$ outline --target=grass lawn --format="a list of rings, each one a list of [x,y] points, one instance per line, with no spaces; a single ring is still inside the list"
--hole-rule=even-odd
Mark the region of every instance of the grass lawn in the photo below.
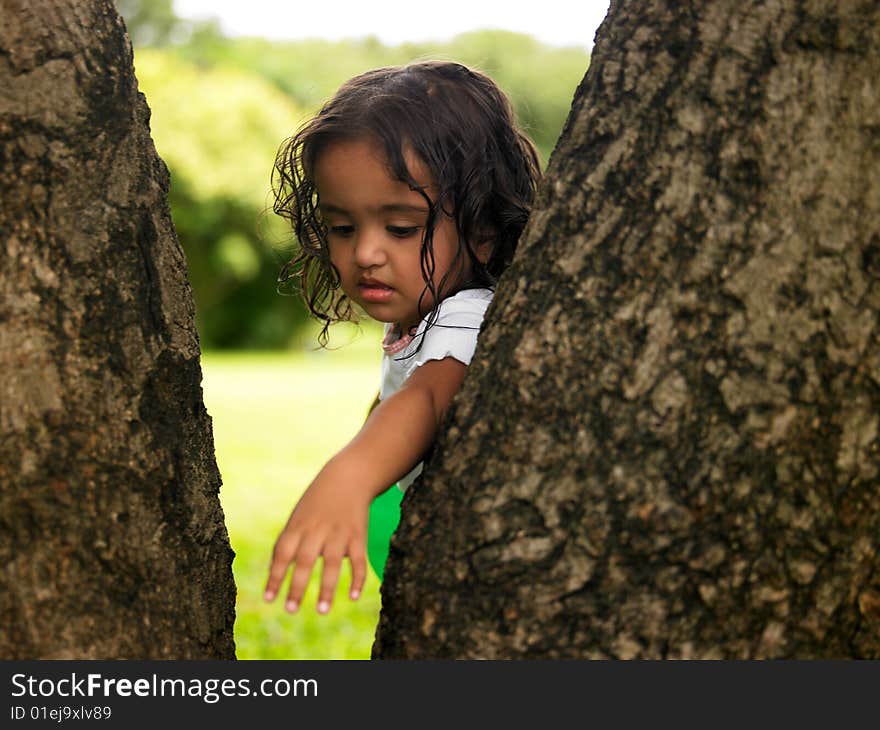
[[[284,592],[270,605],[262,600],[272,548],[296,501],[325,461],[357,432],[378,389],[380,355],[378,331],[365,327],[364,333],[351,344],[338,350],[296,353],[204,353],[202,359],[204,401],[213,421],[216,456],[223,480],[220,496],[235,557],[233,568],[237,590],[235,636],[238,659],[369,659],[380,607],[379,582],[370,568],[362,597],[355,603],[347,598],[350,574],[347,561],[330,615],[316,613],[318,575],[314,573],[299,613],[291,616],[282,609]]]

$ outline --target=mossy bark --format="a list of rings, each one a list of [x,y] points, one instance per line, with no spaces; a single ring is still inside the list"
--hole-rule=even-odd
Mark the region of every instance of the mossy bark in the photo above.
[[[4,658],[234,658],[233,628],[235,592],[231,570],[232,554],[218,498],[220,479],[214,457],[211,422],[202,402],[200,354],[185,260],[174,231],[167,204],[168,174],[149,137],[149,111],[134,78],[131,46],[111,1],[47,0],[37,3],[3,0],[0,12],[0,270],[3,296],[0,305],[0,562],[0,655]]]
[[[775,0],[763,3],[613,1],[514,263],[500,283],[466,381],[422,481],[409,490],[386,572],[375,657],[590,658],[749,658],[880,657],[880,329],[880,6],[872,0]]]

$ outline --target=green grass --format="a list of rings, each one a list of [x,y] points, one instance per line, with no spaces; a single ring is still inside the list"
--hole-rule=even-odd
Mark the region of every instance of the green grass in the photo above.
[[[238,659],[369,659],[380,607],[379,582],[370,569],[362,596],[356,603],[347,598],[350,574],[347,561],[331,612],[325,616],[316,613],[318,573],[314,573],[300,611],[292,616],[283,610],[284,589],[271,605],[262,600],[272,548],[296,501],[323,464],[357,432],[378,389],[380,357],[379,334],[375,327],[365,328],[365,332],[351,344],[338,350],[296,353],[205,353],[202,359],[204,399],[213,423],[216,455],[223,481],[220,496],[235,557],[233,568],[237,589],[235,635]]]

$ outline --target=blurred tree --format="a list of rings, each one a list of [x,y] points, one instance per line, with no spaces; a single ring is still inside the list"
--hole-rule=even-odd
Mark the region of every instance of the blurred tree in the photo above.
[[[589,62],[589,54],[583,48],[556,48],[544,45],[527,35],[504,31],[492,30],[461,34],[448,43],[410,43],[388,48],[373,38],[342,41],[311,40],[292,42],[276,42],[258,38],[226,39],[211,35],[196,38],[176,50],[185,58],[201,65],[232,67],[254,71],[269,80],[292,97],[301,109],[313,110],[333,94],[342,82],[368,69],[432,57],[453,59],[476,67],[489,73],[510,96],[519,115],[546,161],[559,134],[570,106],[572,93]]]
[[[880,176],[880,6],[876,1],[750,3],[698,0],[683,4],[621,0],[611,5],[522,243],[487,315],[476,355],[421,482],[408,489],[382,587],[382,613],[373,656],[387,658],[880,658]]]
[[[0,409],[0,654],[6,659],[67,658],[234,658],[233,628],[235,595],[231,566],[233,558],[218,497],[220,478],[214,457],[211,423],[202,401],[200,352],[184,258],[167,207],[168,174],[149,137],[147,108],[134,80],[130,45],[110,0],[41,0],[22,12],[6,13],[0,40],[0,150],[0,224],[4,253],[0,260],[0,327],[0,368],[4,374]]]
[[[175,32],[181,28],[182,22],[175,14],[173,10],[173,0],[115,0],[117,10],[124,19],[127,31],[132,41],[135,46],[159,46],[166,45],[174,39]]]
[[[214,43],[224,44],[228,40],[224,37],[217,17],[194,21],[178,17],[173,11],[173,0],[114,0],[118,11],[123,18],[132,44],[137,48],[179,46],[194,42],[203,45]]]
[[[171,203],[175,224],[189,261],[189,277],[195,292],[197,321],[203,347],[285,347],[307,318],[299,297],[280,297],[274,284],[285,254],[283,243],[288,236],[281,220],[266,211],[271,202],[268,185],[277,145],[290,134],[304,114],[279,90],[255,74],[225,66],[200,68],[166,51],[139,48],[136,57],[136,74],[152,111],[152,132],[157,148],[171,170]]]
[[[590,62],[588,53],[583,48],[556,48],[545,45],[527,35],[505,31],[493,30],[460,34],[443,50],[445,55],[481,69],[493,77],[511,98],[523,126],[535,142],[545,165],[558,138],[571,105],[573,92]]]

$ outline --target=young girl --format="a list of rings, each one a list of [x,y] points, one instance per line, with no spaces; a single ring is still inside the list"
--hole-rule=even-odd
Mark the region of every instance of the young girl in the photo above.
[[[311,313],[325,323],[319,339],[324,345],[331,322],[352,319],[354,305],[386,325],[379,401],[354,439],[324,466],[295,507],[274,548],[264,599],[273,601],[292,562],[295,566],[284,607],[296,612],[317,558],[324,557],[317,611],[329,612],[344,556],[352,566],[351,599],[358,599],[366,577],[366,544],[370,503],[398,480],[402,491],[415,479],[450,402],[461,385],[495,281],[510,262],[528,215],[539,176],[539,162],[534,146],[517,128],[508,99],[487,76],[456,63],[427,62],[370,71],[347,82],[310,122],[280,148],[275,167],[276,212],[289,219],[301,248],[279,278],[297,277]]]

